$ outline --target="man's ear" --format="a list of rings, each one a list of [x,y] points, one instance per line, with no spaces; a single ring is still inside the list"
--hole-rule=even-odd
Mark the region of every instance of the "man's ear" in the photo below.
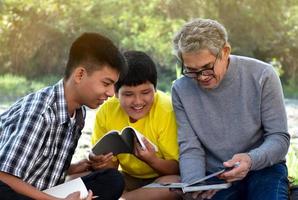
[[[80,66],[76,68],[75,67],[73,74],[75,82],[79,83],[86,74],[87,76],[87,72],[85,68]]]
[[[223,53],[222,57],[224,58],[228,58],[231,52],[231,47],[229,43],[226,43],[223,48]]]

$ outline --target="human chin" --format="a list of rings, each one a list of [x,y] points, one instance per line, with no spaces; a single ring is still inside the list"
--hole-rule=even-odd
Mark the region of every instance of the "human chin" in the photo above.
[[[130,109],[130,112],[129,110],[128,114],[130,117],[130,118],[135,120],[136,121],[144,117],[147,113],[144,109],[142,110],[138,110]]]
[[[200,86],[201,87],[205,89],[212,89],[217,87],[217,82],[215,78],[213,78],[207,81],[201,81],[199,80],[197,81]]]
[[[85,105],[91,109],[97,109],[100,105],[101,104],[96,103]]]
[[[103,104],[104,101],[102,100],[98,101],[100,100],[97,100],[87,105],[88,107],[92,109],[96,109],[102,104]]]

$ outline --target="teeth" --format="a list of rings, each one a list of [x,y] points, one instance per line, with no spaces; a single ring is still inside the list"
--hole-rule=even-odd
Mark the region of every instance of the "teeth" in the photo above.
[[[132,109],[139,110],[143,109],[144,106],[139,106],[137,107],[132,107],[134,108]]]

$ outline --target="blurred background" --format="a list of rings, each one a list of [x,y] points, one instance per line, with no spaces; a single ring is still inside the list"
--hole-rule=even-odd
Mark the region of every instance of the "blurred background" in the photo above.
[[[298,69],[298,0],[211,0],[96,0],[0,0],[0,112],[17,99],[24,95],[56,82],[62,77],[70,45],[74,39],[84,32],[99,32],[110,38],[123,50],[143,50],[153,57],[158,67],[158,88],[169,93],[172,81],[176,79],[176,59],[172,53],[172,36],[185,22],[198,17],[216,19],[226,27],[228,32],[233,54],[249,56],[271,63],[278,73],[281,79],[286,100],[291,135],[295,139],[298,135],[298,102]],[[297,181],[298,175],[297,140],[293,140],[288,157],[288,165],[290,169],[290,175]]]

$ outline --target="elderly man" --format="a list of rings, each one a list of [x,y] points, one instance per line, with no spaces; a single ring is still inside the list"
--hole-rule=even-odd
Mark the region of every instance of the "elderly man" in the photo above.
[[[239,162],[239,166],[220,175],[220,178],[233,183],[231,187],[217,192],[213,191],[192,194],[195,199],[198,194],[200,198],[225,199],[242,199],[257,200],[288,199],[288,191],[287,168],[285,164],[285,156],[288,150],[290,137],[287,128],[287,121],[280,81],[272,66],[256,59],[240,56],[230,55],[231,49],[225,27],[216,21],[208,19],[195,19],[185,24],[178,32],[173,39],[175,52],[182,64],[182,77],[175,81],[172,90],[172,98],[178,124],[178,139],[180,150],[180,171],[183,182],[190,182],[224,167],[232,167]]]

